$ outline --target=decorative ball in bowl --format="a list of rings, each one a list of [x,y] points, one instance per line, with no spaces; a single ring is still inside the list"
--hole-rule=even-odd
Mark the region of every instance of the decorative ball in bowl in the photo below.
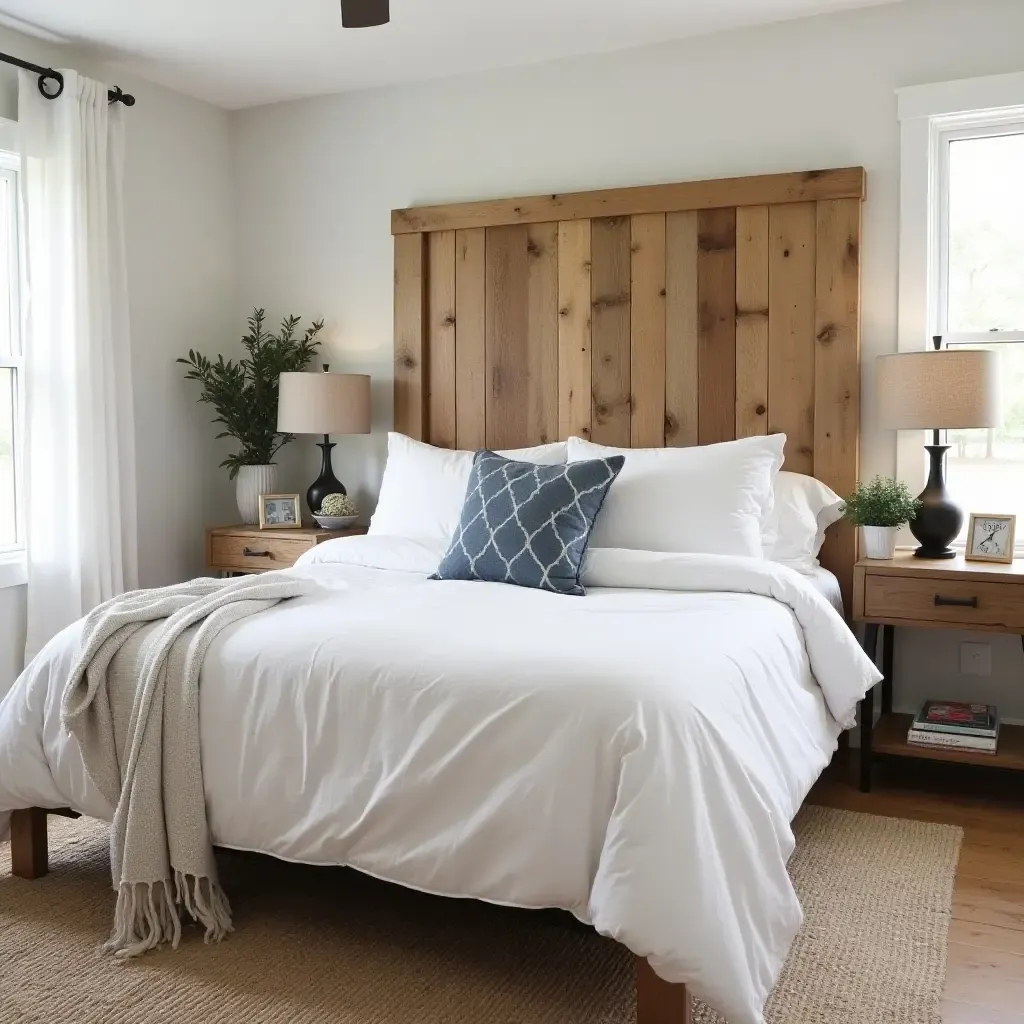
[[[349,516],[325,516],[314,514],[313,517],[319,526],[326,530],[339,530],[346,529],[354,525],[358,517],[357,515]]]
[[[320,509],[313,512],[313,517],[321,528],[332,530],[338,530],[347,528],[353,525],[358,517],[358,509],[347,495],[337,493],[328,495],[323,499]]]

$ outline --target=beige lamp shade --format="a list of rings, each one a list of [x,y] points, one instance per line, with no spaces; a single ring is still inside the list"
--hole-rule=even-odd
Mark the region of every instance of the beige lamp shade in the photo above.
[[[370,377],[366,375],[319,372],[288,372],[280,375],[279,386],[278,431],[292,434],[365,434],[371,431]]]
[[[964,429],[997,427],[1002,424],[1001,394],[998,353],[990,350],[972,349],[947,349],[938,351],[903,353],[882,356],[877,359],[877,409],[881,427],[892,429]]]

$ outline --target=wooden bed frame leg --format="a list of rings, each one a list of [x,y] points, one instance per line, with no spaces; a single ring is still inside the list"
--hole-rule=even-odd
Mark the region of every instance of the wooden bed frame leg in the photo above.
[[[14,811],[11,820],[11,851],[13,876],[30,880],[38,879],[48,874],[47,811],[36,808]]]
[[[690,997],[686,986],[667,982],[657,976],[645,958],[637,957],[636,989],[637,1007],[637,1024],[691,1024],[692,1020]]]

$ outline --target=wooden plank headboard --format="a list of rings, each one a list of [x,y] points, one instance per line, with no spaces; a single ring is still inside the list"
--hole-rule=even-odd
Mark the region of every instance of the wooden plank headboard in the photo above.
[[[858,476],[861,208],[866,186],[862,167],[469,203],[392,211],[392,232],[395,236],[395,429],[439,446],[513,448],[577,435],[616,446],[694,445],[783,430],[787,434],[786,469],[813,474],[843,495],[851,491]],[[839,577],[849,609],[856,549],[855,532],[844,524],[827,541],[821,561]]]

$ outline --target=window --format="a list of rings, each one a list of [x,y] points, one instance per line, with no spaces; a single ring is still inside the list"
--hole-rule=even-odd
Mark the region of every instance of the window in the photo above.
[[[902,152],[900,255],[900,351],[921,349],[933,335],[941,335],[945,345],[993,348],[1001,353],[1004,426],[995,430],[948,431],[947,486],[964,511],[1016,513],[1024,524],[1024,186],[1024,76],[1015,75],[901,90]],[[915,433],[898,443],[897,471],[915,490],[923,486],[925,472],[921,437]],[[1024,552],[1024,531],[1018,530],[1018,546]],[[958,543],[965,542],[967,522]]]
[[[20,258],[17,174],[17,159],[9,154],[0,153],[0,560],[11,561],[21,555],[24,543],[24,532],[21,514],[22,481],[20,451],[23,374],[20,310]]]
[[[960,506],[971,511],[1017,513],[1024,525],[1024,189],[1024,123],[971,126],[939,133],[938,258],[935,323],[947,346],[984,344],[1001,352],[1005,420],[1002,429],[950,431],[946,440],[952,447],[947,459],[947,486]],[[967,522],[958,542],[965,542]]]

